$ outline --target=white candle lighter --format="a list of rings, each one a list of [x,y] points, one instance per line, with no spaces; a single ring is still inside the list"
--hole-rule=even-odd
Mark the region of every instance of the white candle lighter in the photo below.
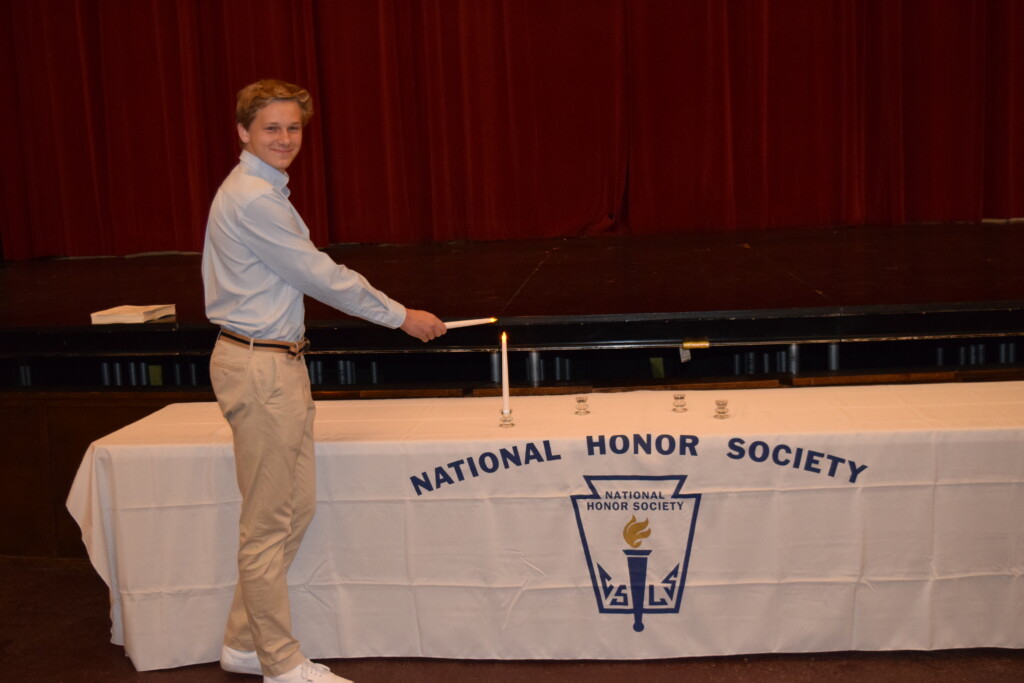
[[[451,329],[486,324],[495,323],[498,319],[494,317],[489,318],[471,319],[452,321],[448,321],[444,323],[447,329]]]

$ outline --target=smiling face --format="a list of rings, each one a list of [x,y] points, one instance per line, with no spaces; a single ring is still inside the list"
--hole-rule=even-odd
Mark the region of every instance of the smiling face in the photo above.
[[[293,100],[271,101],[259,110],[247,130],[238,123],[238,133],[244,149],[255,155],[263,161],[281,172],[285,172],[297,155],[301,147],[303,122],[299,105]]]

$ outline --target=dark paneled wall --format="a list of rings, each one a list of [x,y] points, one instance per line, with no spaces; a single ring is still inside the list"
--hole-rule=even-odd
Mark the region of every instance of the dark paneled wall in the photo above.
[[[91,442],[151,413],[164,406],[174,402],[214,400],[212,394],[172,392],[154,393],[127,392],[119,393],[90,393],[11,392],[0,394],[0,434],[4,434],[4,445],[0,455],[0,517],[8,521],[0,527],[0,555],[51,557],[85,556],[79,528],[65,508],[65,501],[82,458]]]

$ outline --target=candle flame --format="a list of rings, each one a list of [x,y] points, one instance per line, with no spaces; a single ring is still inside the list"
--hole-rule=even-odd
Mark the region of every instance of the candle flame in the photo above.
[[[651,534],[649,526],[649,520],[646,519],[642,522],[637,522],[635,515],[631,517],[631,520],[625,526],[623,532],[623,538],[630,547],[637,548],[641,545],[642,539],[648,538]]]
[[[498,321],[498,318],[494,317],[492,317],[488,319],[491,321],[489,322],[493,323]]]
[[[503,330],[501,337],[504,342],[507,339],[506,334]]]

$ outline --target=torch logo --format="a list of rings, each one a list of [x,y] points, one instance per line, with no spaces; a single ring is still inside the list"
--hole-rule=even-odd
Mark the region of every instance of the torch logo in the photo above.
[[[649,614],[679,613],[701,494],[680,494],[687,475],[661,476],[584,476],[591,493],[571,496],[599,612],[603,614],[632,614],[635,632],[644,631],[643,615]]]

